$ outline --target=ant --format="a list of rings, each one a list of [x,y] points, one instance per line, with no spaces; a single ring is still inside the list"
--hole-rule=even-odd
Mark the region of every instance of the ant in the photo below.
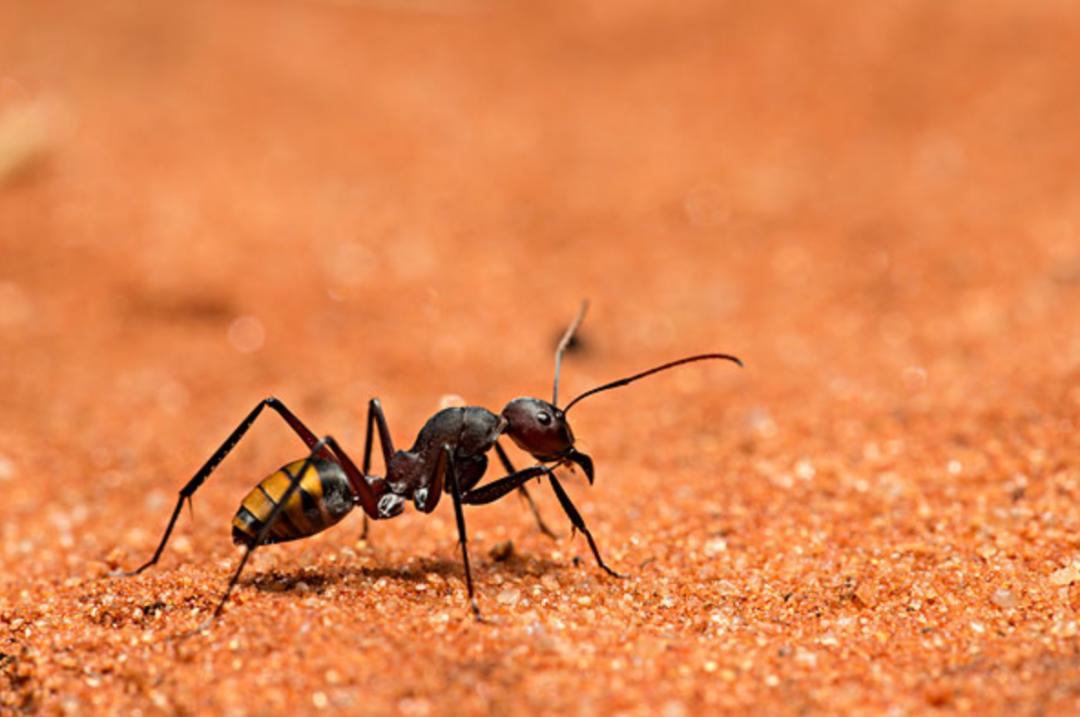
[[[207,624],[220,615],[252,552],[257,546],[300,539],[319,533],[340,521],[358,504],[365,515],[364,535],[367,531],[367,519],[384,520],[400,515],[409,499],[420,512],[432,513],[445,490],[452,496],[469,600],[474,617],[481,619],[470,570],[463,505],[489,504],[516,490],[527,499],[542,531],[554,536],[541,519],[524,485],[545,475],[574,529],[583,533],[599,567],[612,576],[623,577],[605,564],[591,533],[552,469],[572,463],[582,469],[591,485],[595,479],[592,459],[575,448],[575,440],[566,416],[572,407],[586,398],[677,366],[706,359],[722,359],[743,365],[735,355],[712,353],[686,357],[589,389],[559,409],[558,392],[562,357],[589,306],[585,301],[556,348],[552,402],[530,397],[513,398],[498,415],[476,406],[446,408],[433,415],[422,428],[410,450],[395,450],[379,399],[369,401],[362,469],[358,468],[331,435],[320,439],[275,396],[260,400],[183,488],[156,551],[146,563],[123,575],[135,576],[158,562],[184,505],[242,438],[266,407],[278,413],[310,450],[306,458],[289,463],[262,480],[243,500],[232,521],[232,541],[247,548]],[[538,464],[517,471],[497,439],[506,434]],[[477,487],[488,466],[488,452],[493,449],[508,475]],[[370,475],[373,432],[377,428],[386,473],[385,477]]]

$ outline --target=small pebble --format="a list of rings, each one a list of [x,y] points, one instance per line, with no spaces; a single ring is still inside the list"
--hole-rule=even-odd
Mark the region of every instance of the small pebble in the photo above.
[[[998,607],[1005,609],[1011,609],[1015,608],[1017,602],[1014,594],[1009,589],[998,589],[991,595],[991,602]]]
[[[797,462],[795,466],[795,474],[802,480],[807,481],[812,479],[817,474],[811,462],[805,458]]]
[[[862,580],[854,591],[854,596],[864,607],[873,607],[875,603],[875,591],[872,585]]]
[[[509,606],[515,605],[520,600],[521,592],[517,587],[507,587],[500,592],[497,597],[497,601],[501,604]]]
[[[727,551],[727,542],[725,539],[717,537],[709,540],[704,547],[704,552],[707,557],[714,557],[718,554]]]
[[[686,707],[682,702],[675,700],[670,700],[663,705],[661,712],[662,717],[686,717],[689,713]]]
[[[1052,585],[1059,586],[1064,586],[1080,580],[1080,567],[1075,561],[1064,568],[1058,570],[1051,574],[1049,579]]]
[[[431,713],[431,706],[429,701],[423,698],[416,698],[408,697],[400,700],[397,705],[400,713],[409,717],[423,717]]]

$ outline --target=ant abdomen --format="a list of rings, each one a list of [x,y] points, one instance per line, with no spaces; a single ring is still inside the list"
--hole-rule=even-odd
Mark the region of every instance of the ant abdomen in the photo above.
[[[268,544],[291,541],[317,534],[339,522],[353,509],[355,503],[346,474],[337,462],[318,458],[300,479],[299,487],[290,497],[261,544]],[[235,544],[250,546],[304,464],[304,459],[288,464],[265,478],[244,498],[232,521],[232,537]]]

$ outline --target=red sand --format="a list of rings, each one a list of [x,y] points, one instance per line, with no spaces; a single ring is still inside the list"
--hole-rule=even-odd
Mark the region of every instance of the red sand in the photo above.
[[[5,3],[0,6],[0,356],[0,712],[58,714],[624,714],[1076,714],[1080,709],[1080,565],[1080,430],[1080,93],[1080,15],[1070,3],[677,3],[502,4],[307,1],[279,3]],[[602,576],[544,484],[533,490],[563,540],[545,539],[517,498],[467,511],[481,608],[491,622],[477,625],[467,611],[451,506],[374,525],[370,544],[358,545],[359,517],[308,541],[258,551],[224,617],[208,632],[180,639],[208,616],[237,558],[228,538],[231,513],[256,481],[303,450],[276,419],[266,418],[203,489],[159,566],[136,579],[108,577],[150,556],[179,488],[258,398],[276,393],[310,424],[359,452],[366,399],[381,396],[397,443],[405,445],[448,394],[497,410],[512,396],[548,394],[554,340],[583,296],[593,300],[580,351],[565,364],[565,395],[682,354],[718,349],[742,355],[748,367],[693,366],[581,404],[573,428],[598,467],[595,487],[569,477],[568,487],[621,581]],[[509,539],[515,555],[498,562],[491,551]]]

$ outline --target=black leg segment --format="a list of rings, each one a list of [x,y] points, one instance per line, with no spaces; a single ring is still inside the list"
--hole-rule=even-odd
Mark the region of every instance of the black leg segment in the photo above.
[[[248,546],[222,597],[216,607],[210,619],[211,622],[218,617],[236,584],[248,559],[253,551],[265,541],[275,520],[277,520],[294,493],[298,490],[303,478],[325,446],[330,445],[336,447],[336,443],[332,437],[328,436],[313,445],[310,453],[297,473],[291,477],[290,484],[268,516],[252,542]]]
[[[378,398],[372,398],[369,402],[366,424],[364,452],[363,456],[362,471],[365,476],[370,474],[371,457],[373,441],[373,431],[377,423],[380,443],[384,461],[384,471],[388,470],[389,462],[394,452],[393,444],[385,417],[380,402]],[[369,520],[366,512],[363,518],[363,524],[360,539],[366,541],[369,531]]]
[[[310,449],[318,443],[316,436],[280,401],[275,397],[268,397],[255,406],[251,411],[232,432],[186,485],[180,490],[178,500],[161,540],[152,557],[145,563],[136,569],[122,574],[129,576],[138,574],[157,563],[171,535],[185,500],[189,501],[197,490],[244,436],[266,406],[277,412]],[[329,454],[320,446],[320,451],[329,458]]]
[[[468,491],[463,495],[462,500],[463,504],[477,505],[486,504],[496,501],[515,489],[520,489],[524,483],[546,474],[550,474],[551,470],[545,466],[533,466]]]
[[[610,575],[621,578],[625,577],[608,567],[602,559],[591,533],[586,526],[580,514],[555,476],[550,473],[549,480],[557,497],[573,526],[584,534],[599,566]]]
[[[535,503],[524,485],[522,483],[519,487],[519,493],[526,501],[534,517],[541,532],[553,539],[557,539],[559,535],[550,529],[543,520]],[[517,472],[505,451],[500,444],[496,441],[495,450],[497,455],[507,473],[512,476]]]
[[[435,470],[444,472],[445,483],[449,486],[453,501],[463,560],[468,595],[473,613],[477,620],[481,619],[479,608],[475,596],[469,561],[467,545],[467,535],[462,504],[462,498],[454,466],[452,447],[444,444]]]
[[[384,468],[389,465],[390,460],[394,452],[394,448],[386,420],[379,399],[373,398],[369,403],[366,427],[365,447],[362,468],[365,475],[370,473],[373,432],[374,427],[377,422],[380,443],[384,461]]]

